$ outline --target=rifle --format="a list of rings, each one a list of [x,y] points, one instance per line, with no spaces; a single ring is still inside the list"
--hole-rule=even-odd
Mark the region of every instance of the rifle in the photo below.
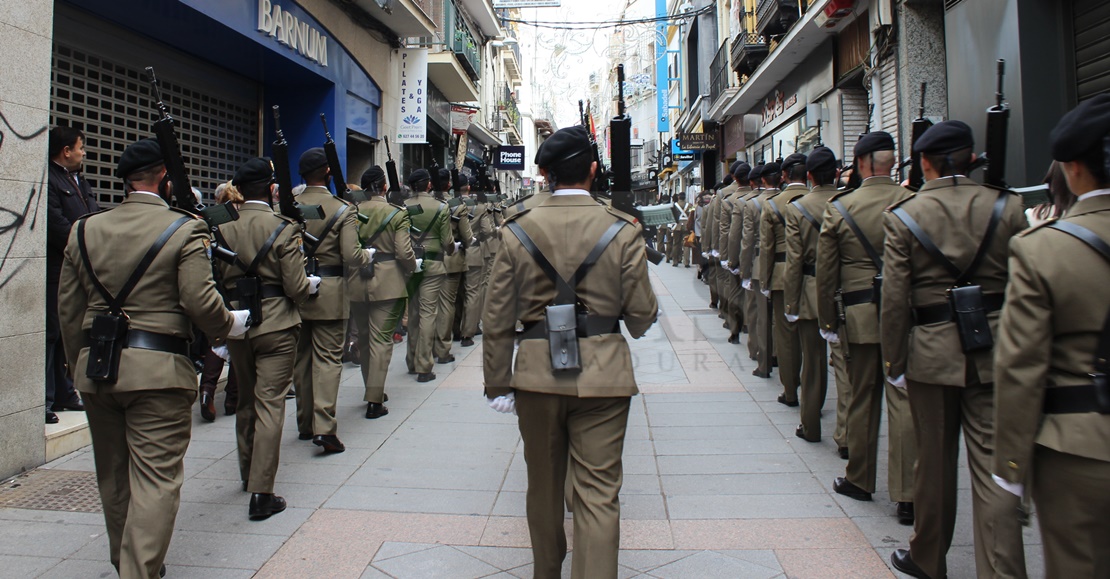
[[[146,67],[156,105],[162,117],[151,126],[161,150],[174,197],[174,203],[177,208],[193,213],[198,213],[203,217],[211,230],[215,230],[218,226],[238,219],[239,214],[232,204],[218,204],[206,207],[194,198],[191,185],[187,175],[174,127],[175,123],[163,100],[153,67]],[[211,246],[213,256],[229,264],[234,263],[237,254],[214,243]]]
[[[342,165],[339,159],[336,144],[329,130],[325,114],[320,112],[320,117],[323,127],[326,140],[323,146],[327,159],[336,195],[345,200],[355,202],[360,202],[368,200],[364,192],[353,192],[347,184],[344,175]]]
[[[997,64],[997,82],[996,101],[995,105],[987,109],[986,150],[983,156],[986,163],[986,168],[984,174],[984,183],[998,187],[1007,187],[1005,180],[1005,167],[1008,123],[1010,112],[1008,104],[1004,102],[1003,87],[1005,64],[1004,59],[998,59]]]
[[[402,192],[396,164],[392,156],[389,144],[388,138],[384,140],[387,151],[386,173],[389,186],[387,194],[387,198],[391,203],[400,204],[403,200],[399,198]]]
[[[781,139],[779,141],[779,150],[778,148],[779,153],[776,162],[781,164],[783,160],[782,151],[782,149],[783,143]]]
[[[283,134],[280,122],[280,109],[278,105],[272,107],[274,117],[276,138],[272,145],[272,157],[276,180],[278,187],[279,213],[298,222],[302,227],[304,240],[316,245],[320,241],[304,229],[306,218],[323,219],[322,209],[319,205],[307,206],[300,206],[295,202],[292,190],[292,180],[289,162],[288,144]]]
[[[933,124],[929,119],[925,118],[925,105],[926,89],[927,83],[921,82],[920,97],[919,117],[912,122],[911,135],[911,167],[909,177],[908,189],[915,191],[919,190],[924,183],[924,176],[921,168],[920,155],[913,153],[912,149],[914,145],[924,132],[930,128]]]

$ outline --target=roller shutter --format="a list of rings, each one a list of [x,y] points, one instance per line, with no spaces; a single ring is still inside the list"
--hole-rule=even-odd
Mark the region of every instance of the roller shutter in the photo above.
[[[1105,0],[1076,0],[1073,8],[1077,99],[1081,101],[1101,93],[1110,91],[1110,3]]]

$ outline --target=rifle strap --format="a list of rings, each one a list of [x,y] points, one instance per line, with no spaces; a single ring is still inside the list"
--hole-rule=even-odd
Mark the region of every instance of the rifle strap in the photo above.
[[[317,239],[317,243],[313,244],[305,249],[305,258],[312,258],[336,223],[346,210],[348,206],[345,204],[341,204],[339,208],[331,217],[324,227]]]
[[[883,267],[882,256],[876,250],[862,231],[850,213],[840,200],[833,200],[832,205],[840,214],[853,233],[857,238],[872,261],[877,270],[881,273]]]
[[[914,219],[901,207],[896,208],[891,212],[902,221],[926,251],[944,267],[955,279],[955,286],[966,285],[977,270],[990,246],[1005,206],[1007,191],[999,191],[998,197],[994,205],[985,236],[968,268],[962,271],[946,257]]]
[[[768,199],[767,202],[773,211],[776,215],[781,225],[785,226],[785,220],[783,215],[780,210],[772,199]]]
[[[805,208],[799,200],[795,200],[790,202],[801,214],[816,230],[820,231],[821,227],[821,223]]]
[[[555,305],[574,304],[577,300],[576,288],[579,282],[586,276],[615,237],[626,224],[624,220],[617,220],[604,233],[575,272],[569,282],[560,276],[549,260],[545,257],[519,223],[514,221],[507,224],[508,229],[513,233],[544,272],[556,284],[556,292]]]
[[[422,245],[427,236],[431,231],[446,204],[441,203],[432,217],[427,226],[417,239],[416,244],[418,245]]]
[[[1096,234],[1087,228],[1072,222],[1057,220],[1046,227],[1066,233],[1081,241],[1100,254],[1110,264],[1110,245]],[[1098,339],[1094,364],[1095,371],[1104,374],[1110,374],[1110,313],[1108,313]]]
[[[378,228],[363,244],[363,248],[370,248],[377,239],[385,230],[392,220],[401,211],[400,209],[396,209],[388,215]]]
[[[176,231],[186,223],[193,219],[189,217],[180,217],[168,226],[154,242],[129,276],[118,294],[113,297],[96,275],[90,260],[85,239],[85,225],[88,218],[78,221],[77,239],[79,252],[83,263],[95,288],[108,303],[109,312],[117,315],[122,313],[122,307],[125,302],[153,261]]]

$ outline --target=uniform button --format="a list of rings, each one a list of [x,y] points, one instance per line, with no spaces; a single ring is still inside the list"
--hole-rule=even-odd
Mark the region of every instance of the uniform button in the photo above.
[[[1016,470],[1019,468],[1017,463],[1014,461],[1009,461],[1007,464],[1009,468]]]
[[[891,367],[891,363],[889,362],[885,362],[885,366],[886,368],[890,368]]]

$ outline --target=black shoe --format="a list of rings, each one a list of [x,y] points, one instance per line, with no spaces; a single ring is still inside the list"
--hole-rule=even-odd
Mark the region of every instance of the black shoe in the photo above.
[[[383,393],[383,402],[387,402],[389,401],[389,397],[387,393]]]
[[[770,378],[771,375],[770,372],[761,372],[758,370],[753,370],[753,376],[766,379]]]
[[[689,265],[685,265],[685,268],[691,268],[691,266]]]
[[[849,458],[849,452],[848,447],[844,446],[840,446],[838,449],[838,453],[841,459],[848,460]]]
[[[474,346],[474,342],[473,338],[469,337],[466,338],[463,338],[460,343],[461,348],[462,347],[470,347]]]
[[[208,422],[214,422],[215,418],[215,408],[213,396],[210,392],[201,392],[200,408],[200,412],[202,419]]]
[[[85,411],[85,407],[83,403],[79,398],[76,398],[68,403],[60,404],[54,404],[51,409],[53,412],[66,411],[76,411],[81,412]]]
[[[785,394],[783,394],[778,396],[777,401],[782,404],[788,407],[798,407],[800,403],[796,400],[791,401],[786,399]]]
[[[249,505],[249,519],[257,521],[266,519],[273,515],[281,512],[285,510],[287,506],[285,499],[279,496],[273,494],[253,493]]]
[[[55,424],[59,423],[59,418],[55,412],[49,410],[45,412],[45,424]]]
[[[313,444],[323,448],[324,453],[341,453],[345,451],[345,447],[336,435],[318,435],[313,438]]]
[[[737,334],[733,334],[727,339],[728,343],[733,344],[739,344],[740,342],[739,335]]]
[[[311,440],[313,439],[313,435],[312,433],[304,432],[300,432],[298,436],[298,439],[302,441],[306,441]]]
[[[388,408],[383,405],[384,404],[369,402],[367,408],[365,415],[366,419],[375,419],[388,414]]]
[[[718,308],[718,304],[715,302],[711,302],[708,306],[712,309],[716,309]]]
[[[237,401],[229,402],[225,401],[224,412],[225,410],[225,416],[232,416],[236,414],[237,410]]]
[[[418,373],[413,369],[409,369],[407,372],[408,375],[417,375]]]
[[[847,480],[843,477],[837,477],[834,481],[833,490],[837,493],[861,501],[872,501],[872,493],[866,492]]]
[[[160,578],[164,578],[166,574],[166,565],[162,564],[159,571],[159,576]]]
[[[891,554],[891,563],[894,568],[903,573],[921,579],[929,579],[928,575],[914,562],[908,549],[898,549]]]
[[[771,364],[772,368],[779,367],[779,364],[777,356],[773,356],[771,360]]]
[[[455,357],[450,354],[445,357],[436,357],[435,360],[437,364],[446,364],[455,362]]]
[[[426,372],[424,373],[419,373],[417,379],[418,382],[424,383],[432,381],[436,379],[436,375],[432,372]]]
[[[897,502],[896,513],[899,523],[903,525],[909,526],[913,525],[915,516],[914,515],[914,506],[913,502]]]
[[[820,442],[820,438],[812,439],[806,436],[803,427],[799,426],[795,433],[797,437],[802,439],[808,442],[815,443]]]
[[[741,328],[741,332],[746,334],[749,333],[748,327],[747,325],[743,325]]]

